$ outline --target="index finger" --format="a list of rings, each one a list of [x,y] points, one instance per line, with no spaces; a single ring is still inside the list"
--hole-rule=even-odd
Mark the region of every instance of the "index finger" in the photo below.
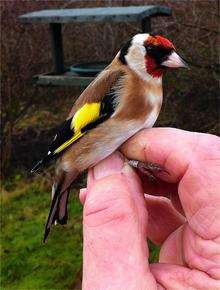
[[[122,145],[121,152],[129,159],[139,160],[139,161],[156,163],[162,165],[170,174],[162,176],[162,179],[168,182],[176,183],[180,181],[190,164],[194,162],[202,154],[204,154],[203,159],[214,152],[209,151],[216,148],[209,148],[206,153],[201,147],[198,151],[198,143],[203,136],[207,136],[217,138],[216,136],[171,128],[154,128],[141,131]]]
[[[220,195],[219,197],[220,183],[219,179],[220,171],[220,142],[218,137],[213,135],[191,132],[169,128],[151,128],[153,129],[143,130],[129,140],[122,146],[121,150],[127,158],[139,160],[145,162],[150,162],[157,163],[165,167],[170,175],[161,176],[165,181],[170,182],[179,183],[178,193],[187,218],[192,227],[203,236],[216,236],[217,232],[220,234],[220,218],[219,209]],[[212,214],[212,219],[207,217],[207,213]],[[213,216],[215,219],[215,224],[213,224]]]

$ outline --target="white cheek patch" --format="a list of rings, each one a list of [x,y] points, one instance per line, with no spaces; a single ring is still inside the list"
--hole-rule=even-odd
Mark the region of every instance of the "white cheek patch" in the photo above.
[[[149,74],[146,72],[145,59],[144,61],[145,54],[145,50],[143,46],[135,45],[131,47],[130,48],[127,55],[125,57],[127,63],[130,68],[134,71],[144,80],[149,80],[145,77]]]
[[[130,47],[126,56],[125,57],[126,60],[128,64],[132,69],[137,70],[138,68],[144,70],[145,70],[145,64],[144,60],[145,54],[145,49],[143,46],[139,45],[134,45]]]
[[[126,61],[128,65],[142,80],[147,81],[153,81],[159,83],[161,83],[162,78],[161,77],[157,78],[154,77],[147,72],[145,61],[146,50],[145,50],[144,46],[138,43],[139,44],[134,44],[130,47],[126,56],[125,57]]]

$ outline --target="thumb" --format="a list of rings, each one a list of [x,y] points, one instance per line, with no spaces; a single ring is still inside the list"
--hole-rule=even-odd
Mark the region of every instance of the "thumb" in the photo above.
[[[83,289],[106,289],[107,284],[109,289],[150,289],[156,289],[156,282],[150,273],[147,262],[148,254],[147,244],[145,239],[146,235],[145,231],[147,218],[143,193],[137,176],[129,166],[125,163],[123,158],[119,153],[115,153],[94,167],[89,173],[87,193],[84,206],[83,221],[84,250],[83,253]]]

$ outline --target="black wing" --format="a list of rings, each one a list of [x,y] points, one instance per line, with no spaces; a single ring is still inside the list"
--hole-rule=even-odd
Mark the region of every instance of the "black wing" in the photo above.
[[[75,133],[73,128],[71,128],[71,124],[73,117],[69,119],[68,119],[61,124],[56,133],[51,144],[50,145],[47,153],[45,157],[42,159],[32,168],[31,173],[35,172],[43,165],[47,163],[55,157],[58,157],[60,153],[54,153],[54,151],[67,141],[71,139],[74,135]],[[81,129],[81,131],[83,134],[92,129],[96,127],[103,122],[112,116],[115,111],[117,104],[116,94],[115,90],[111,89],[110,92],[105,95],[101,102],[101,104],[99,116],[96,120],[88,124]],[[60,152],[63,153],[63,151]]]

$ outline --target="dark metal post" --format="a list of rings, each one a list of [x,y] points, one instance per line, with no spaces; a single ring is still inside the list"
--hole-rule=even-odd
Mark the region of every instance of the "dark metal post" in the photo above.
[[[62,27],[60,23],[50,23],[50,27],[52,42],[52,54],[54,65],[55,73],[60,74],[64,72],[64,59],[63,54],[62,35]]]
[[[151,18],[149,17],[145,18],[144,18],[141,23],[142,31],[144,33],[150,33],[151,31]]]

